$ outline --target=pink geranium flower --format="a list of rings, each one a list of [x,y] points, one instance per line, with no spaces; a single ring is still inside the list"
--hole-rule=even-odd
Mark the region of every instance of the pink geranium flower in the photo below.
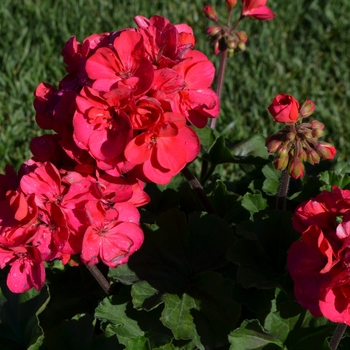
[[[173,111],[178,112],[186,116],[186,117],[190,123],[197,127],[203,128],[207,123],[208,118],[214,118],[218,116],[219,112],[219,101],[216,94],[210,87],[213,81],[215,73],[215,69],[212,62],[202,53],[199,51],[193,50],[186,55],[186,60],[172,68],[177,74],[183,78],[184,82],[183,88],[175,95],[172,104]]]
[[[350,259],[350,231],[349,190],[341,190],[335,187],[332,192],[324,191],[315,198],[299,206],[294,217],[293,224],[297,231],[304,230],[302,234],[302,240],[293,243],[288,253],[288,258],[287,262],[289,271],[294,282],[295,297],[302,306],[310,310],[314,316],[323,316],[334,322],[350,323],[350,275],[349,271]]]
[[[132,163],[142,165],[142,173],[146,180],[161,184],[169,182],[173,176],[183,169],[186,164],[191,161],[198,155],[200,147],[198,136],[191,128],[187,127],[185,118],[179,114],[168,112],[164,114],[162,121],[153,127],[137,136],[129,142],[125,150],[125,157]]]
[[[77,105],[78,109],[73,118],[74,136],[79,147],[87,150],[97,161],[101,161],[112,165],[116,165],[120,159],[119,157],[124,150],[126,144],[130,139],[132,135],[132,130],[129,118],[125,112],[119,108],[122,104],[122,100],[130,97],[130,88],[124,85],[124,88],[106,93],[101,93],[89,87],[84,87],[77,99]]]
[[[131,204],[119,204],[115,207],[105,211],[100,202],[89,202],[86,206],[86,211],[90,221],[90,225],[87,229],[84,237],[81,257],[84,262],[90,265],[98,263],[100,261],[111,267],[115,267],[123,264],[127,262],[130,255],[140,248],[143,242],[143,233],[139,225],[139,214],[136,208]]]
[[[195,42],[192,29],[187,25],[183,24],[175,25],[171,24],[169,20],[163,17],[155,15],[148,19],[142,16],[136,16],[134,19],[139,28],[139,32],[143,37],[147,54],[152,64],[159,68],[172,67],[182,61],[187,53],[193,46]]]
[[[118,83],[121,82],[133,88],[133,92],[135,96],[145,93],[151,86],[153,78],[153,67],[149,60],[145,57],[145,53],[142,35],[134,31],[128,30],[121,33],[114,41],[112,48],[108,47],[104,47],[100,48],[87,60],[85,69],[90,79],[94,80],[93,88],[97,90],[106,92],[117,87]]]
[[[260,20],[269,20],[274,19],[275,15],[272,10],[268,7],[266,6],[267,0],[242,0],[242,16],[245,17],[251,17]]]
[[[33,287],[38,290],[41,289],[45,281],[45,269],[39,251],[34,247],[23,247],[8,249],[9,259],[15,259],[10,264],[11,268],[7,278],[7,287],[14,293],[22,293],[27,291]],[[0,248],[0,258],[4,253],[4,249]]]

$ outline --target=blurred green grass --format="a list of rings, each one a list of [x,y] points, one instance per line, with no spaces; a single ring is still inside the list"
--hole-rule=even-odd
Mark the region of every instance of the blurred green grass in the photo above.
[[[267,3],[278,16],[270,22],[243,20],[238,29],[248,32],[247,50],[243,53],[235,55],[228,63],[222,103],[222,110],[217,129],[233,142],[249,136],[253,133],[260,133],[266,136],[278,129],[266,109],[275,95],[283,92],[294,95],[300,102],[311,98],[316,104],[315,118],[326,124],[326,141],[335,143],[339,155],[346,159],[350,149],[349,139],[350,123],[349,110],[350,81],[349,77],[350,57],[349,44],[350,20],[350,2],[335,2],[324,0],[301,0],[289,2],[281,0],[271,0]],[[185,1],[177,0],[152,1],[121,0],[117,1],[109,0],[1,0],[0,13],[0,172],[7,163],[16,166],[30,157],[29,144],[31,138],[42,133],[34,123],[33,91],[40,82],[44,81],[56,86],[66,72],[60,53],[65,42],[74,34],[80,42],[89,34],[116,30],[121,28],[134,26],[133,17],[138,14],[148,17],[157,14],[167,17],[174,23],[186,22],[193,27],[197,40],[197,48],[203,51],[218,65],[219,59],[212,54],[206,40],[205,29],[211,23],[203,16],[202,7],[209,3],[198,0]],[[222,16],[225,11],[225,4],[223,0],[210,2]]]

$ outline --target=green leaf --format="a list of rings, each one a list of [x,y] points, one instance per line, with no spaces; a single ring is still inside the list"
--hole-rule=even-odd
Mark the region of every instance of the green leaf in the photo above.
[[[113,279],[126,285],[130,285],[140,280],[139,279],[135,273],[135,272],[131,270],[127,264],[122,265],[116,268],[110,268],[108,273],[108,277]]]
[[[223,136],[219,136],[215,141],[211,148],[210,149],[208,155],[206,155],[211,163],[216,165],[218,164],[234,162],[234,159],[230,151],[226,146],[225,144],[225,140]]]
[[[163,297],[165,305],[161,320],[165,326],[171,329],[176,339],[192,339],[196,345],[199,349],[204,350],[204,348],[200,341],[193,318],[191,314],[191,310],[199,309],[199,303],[190,296],[188,294],[184,293],[181,297],[175,294],[168,294]]]
[[[337,175],[346,174],[350,174],[350,164],[347,162],[342,161],[344,160],[339,160],[338,158],[338,161],[334,163],[334,164],[331,170],[335,172]]]
[[[170,330],[163,326],[159,319],[160,319],[161,310],[156,309],[148,312],[135,310],[130,301],[130,287],[123,287],[119,292],[119,294],[104,299],[95,310],[95,316],[101,320],[103,329],[110,334],[116,334],[120,343],[126,346],[133,346],[133,344],[140,344],[142,338],[146,338],[151,348],[166,344],[173,338]]]
[[[241,326],[237,329],[230,333],[229,337],[229,341],[231,344],[230,350],[242,349],[247,350],[252,350],[267,349],[271,350],[276,349],[283,349],[283,343],[278,339],[272,336],[267,332],[263,329],[258,320],[253,320],[249,321],[244,321]]]
[[[286,295],[281,291],[277,294],[272,306],[271,311],[265,319],[264,328],[268,333],[281,341],[289,349],[309,349],[313,348],[318,349],[329,349],[326,339],[330,336],[335,326],[329,321],[321,316],[317,318],[311,315],[309,311],[304,310],[297,302],[286,300]]]
[[[272,262],[269,256],[255,240],[243,239],[242,240],[238,240],[230,250],[228,254],[228,259],[233,262],[239,265],[237,273],[237,282],[243,285],[244,288],[250,288],[254,287],[261,288],[274,288],[279,285],[286,275],[280,271],[280,267],[276,267]]]
[[[246,157],[250,156],[263,158],[264,159],[268,159],[269,155],[266,148],[265,143],[265,139],[267,139],[263,136],[258,134],[254,134],[254,135],[234,146],[231,150],[231,152],[234,156],[239,157]]]
[[[290,212],[270,211],[266,210],[254,215],[254,222],[243,222],[237,229],[237,233],[245,238],[235,242],[228,254],[228,259],[238,265],[237,280],[240,283],[246,288],[256,287],[257,288],[271,288],[280,287],[286,283],[286,272],[285,268],[288,249],[292,243],[299,238],[299,234],[294,231],[291,221],[292,214]]]
[[[240,312],[240,307],[234,303],[232,294],[233,286],[231,281],[223,278],[221,274],[212,270],[222,266],[226,263],[226,256],[229,246],[233,243],[235,238],[232,229],[222,220],[216,216],[197,213],[189,216],[189,223],[184,214],[176,210],[172,210],[160,216],[155,225],[149,225],[145,227],[145,241],[140,250],[130,257],[128,265],[141,280],[132,286],[133,303],[136,307],[157,312],[159,303],[164,302],[164,309],[162,316],[165,325],[171,329],[176,337],[184,337],[190,339],[198,345],[210,348],[217,344],[227,342],[227,333],[234,328]],[[176,305],[183,305],[183,314],[177,315]],[[217,320],[214,324],[209,320],[213,318]],[[182,316],[184,321],[178,321]]]
[[[125,348],[125,350],[151,350],[148,341],[148,339],[144,337],[137,337],[132,339],[130,339]]]
[[[101,301],[99,305],[95,311],[95,317],[99,318],[103,322],[111,324],[108,330],[116,334],[118,338],[120,343],[126,345],[130,339],[136,338],[144,335],[144,332],[140,328],[138,324],[137,320],[130,318],[126,315],[126,311],[128,306],[128,301],[120,304],[117,303],[117,297],[108,297]]]
[[[140,309],[151,310],[161,304],[162,300],[161,295],[158,294],[158,290],[152,287],[148,282],[144,281],[140,281],[139,283],[133,285],[131,295],[132,295],[133,303],[136,309]]]
[[[300,318],[300,314],[302,310],[301,306],[295,302],[289,301],[291,302],[286,302],[278,306],[278,311],[273,311],[265,318],[264,328],[272,335],[283,342],[286,340],[290,332],[294,327],[297,323]]]
[[[261,135],[256,134],[249,138],[237,144],[230,149],[226,146],[224,137],[220,136],[216,139],[214,143],[210,149],[208,154],[204,155],[203,157],[215,165],[225,163],[248,164],[266,164],[269,156],[265,146],[265,138]]]
[[[206,150],[212,145],[216,138],[214,131],[214,130],[207,126],[203,128],[201,128],[191,127],[194,129],[198,136],[199,137],[201,146]]]
[[[281,171],[276,170],[276,169],[272,163],[269,163],[262,168],[262,172],[266,178],[263,184],[262,189],[266,194],[271,195],[275,195],[278,193],[279,183],[281,176]]]
[[[241,196],[232,192],[228,191],[225,184],[221,180],[217,180],[213,192],[209,196],[209,198],[214,207],[216,213],[223,219],[228,223],[236,223],[241,222],[244,218],[248,219],[248,215],[246,211],[242,208],[241,201]]]
[[[243,197],[242,202],[242,206],[250,212],[252,218],[254,214],[260,211],[265,209],[267,207],[267,203],[266,199],[264,199],[261,193],[257,194],[246,193]]]
[[[83,315],[78,315],[71,320],[62,322],[59,326],[55,327],[46,333],[42,349],[45,350],[60,350],[64,349],[69,350],[89,350],[92,341],[93,335],[94,324],[94,319],[92,315]]]
[[[319,173],[319,178],[323,185],[320,189],[321,190],[325,190],[330,191],[332,190],[332,186],[337,186],[342,189],[350,189],[350,176],[347,174],[338,174],[334,172],[330,171],[327,171],[320,174]]]
[[[38,316],[46,307],[50,299],[48,288],[45,284],[41,290],[42,291],[37,291],[33,288],[27,292],[20,294],[15,294],[9,291],[4,281],[3,282],[0,292],[0,342],[1,348],[6,348],[10,343],[14,349],[19,346],[27,348],[42,341],[38,338],[44,334],[39,324]]]

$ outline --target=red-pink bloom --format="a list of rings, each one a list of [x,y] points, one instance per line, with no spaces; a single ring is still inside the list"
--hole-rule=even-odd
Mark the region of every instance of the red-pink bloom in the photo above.
[[[142,35],[134,31],[129,30],[121,32],[119,36],[115,38],[112,48],[106,47],[99,48],[91,57],[87,59],[85,69],[90,79],[94,80],[93,87],[94,89],[105,92],[117,88],[119,81],[133,88],[133,94],[136,96],[143,94],[150,88],[153,80],[153,67],[149,60],[145,57],[145,52]]]
[[[198,136],[191,128],[187,127],[185,118],[180,114],[165,112],[162,121],[153,127],[139,135],[130,141],[125,150],[125,157],[131,162],[135,164],[142,164],[142,173],[146,180],[161,184],[164,184],[170,181],[172,177],[182,170],[187,163],[191,161],[198,155],[200,147]]]
[[[297,209],[293,219],[293,225],[296,230],[302,232],[302,240],[292,244],[288,254],[288,267],[294,282],[294,290],[297,301],[304,307],[310,310],[314,316],[324,316],[334,322],[350,323],[350,301],[349,297],[350,283],[350,275],[349,271],[350,261],[350,207],[349,203],[350,191],[334,187],[332,192],[324,191],[316,197],[307,202],[301,204]]]
[[[201,52],[194,50],[186,54],[186,60],[173,67],[174,71],[184,79],[184,87],[174,96],[175,98],[171,101],[173,111],[185,115],[189,122],[195,126],[200,128],[204,127],[207,123],[208,118],[214,118],[218,116],[219,112],[219,101],[217,95],[210,87],[214,79],[215,69],[211,61]]]
[[[293,96],[285,94],[278,94],[274,99],[268,109],[270,113],[274,118],[275,121],[281,123],[293,123],[297,121],[299,117],[299,104],[297,100]]]
[[[136,208],[131,203],[119,204],[105,212],[100,202],[89,202],[86,206],[86,211],[90,221],[90,225],[87,229],[84,237],[81,257],[84,262],[90,265],[103,261],[107,266],[114,267],[128,262],[129,256],[141,247],[143,240],[143,233],[139,225],[139,214]]]
[[[120,156],[124,150],[126,144],[130,139],[132,135],[132,131],[129,118],[123,110],[119,109],[123,99],[129,98],[130,94],[130,89],[126,85],[123,89],[113,90],[107,93],[101,93],[89,87],[84,87],[77,99],[77,105],[78,109],[73,118],[74,132],[74,136],[79,147],[88,150],[92,157],[101,162],[111,164],[110,168],[115,165],[120,161]]]
[[[134,19],[139,28],[138,31],[143,37],[148,58],[153,65],[159,68],[172,67],[183,60],[185,55],[193,46],[195,42],[192,29],[188,25],[184,24],[172,25],[169,20],[163,17],[155,15],[148,19],[142,16],[136,16]]]
[[[10,264],[11,268],[9,273],[7,277],[7,285],[10,290],[14,293],[22,293],[27,291],[33,287],[38,290],[41,289],[45,281],[45,270],[39,251],[34,247],[20,247],[16,248],[13,248],[12,251],[15,258]],[[0,247],[0,252],[2,250]]]
[[[268,7],[266,6],[267,0],[242,0],[242,11],[241,15],[245,17],[251,17],[260,20],[269,20],[274,19],[275,15],[272,10]]]
[[[330,276],[329,272],[333,264],[333,251],[331,245],[325,237],[323,233],[318,227],[313,225],[304,232],[301,241],[294,242],[289,250],[287,263],[290,274],[294,282],[294,289],[296,300],[305,308],[309,310],[314,316],[318,317],[323,316],[319,306],[320,294],[320,290],[323,284],[330,282]]]

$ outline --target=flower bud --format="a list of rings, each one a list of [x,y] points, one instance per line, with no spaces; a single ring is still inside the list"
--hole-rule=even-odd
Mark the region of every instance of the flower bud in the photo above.
[[[213,51],[215,55],[218,55],[220,52],[220,45],[218,40],[215,40],[213,43]]]
[[[283,141],[274,139],[270,137],[268,137],[266,141],[266,145],[268,153],[276,153],[276,152],[280,147],[282,144],[282,142]],[[269,138],[270,138],[272,139],[270,141]],[[273,136],[275,135],[271,135]]]
[[[226,5],[227,9],[229,12],[232,11],[232,10],[235,6],[237,2],[237,0],[226,0]]]
[[[292,145],[288,142],[284,144],[279,148],[279,149],[277,154],[279,158],[283,158],[287,157],[290,150],[290,146]]]
[[[313,149],[312,148],[308,149],[307,157],[307,161],[312,165],[317,164],[320,162],[320,158],[319,154]]]
[[[303,133],[303,137],[306,139],[312,139],[313,137],[313,135],[311,131],[306,131]]]
[[[318,142],[314,144],[314,147],[317,153],[324,159],[329,160],[333,159],[336,153],[336,150],[334,146],[328,143],[324,142]]]
[[[312,129],[312,134],[315,139],[316,137],[316,139],[321,137],[324,136],[324,131],[321,129]]]
[[[289,156],[287,156],[283,158],[276,158],[274,162],[274,165],[276,169],[282,171],[286,169],[289,161]]]
[[[228,39],[227,45],[228,49],[232,49],[234,50],[237,46],[237,41],[230,39],[229,41]]]
[[[307,154],[305,150],[306,149],[301,148],[303,149],[299,150],[299,154],[297,156],[302,162],[306,161],[308,159]]]
[[[215,36],[221,32],[221,26],[212,26],[206,29],[206,33],[211,36]]]
[[[316,120],[311,120],[309,124],[310,124],[311,128],[315,129],[319,129],[323,130],[324,128],[324,124]]]
[[[300,114],[302,118],[304,118],[308,117],[313,114],[315,108],[315,104],[310,100],[306,100],[302,105],[299,111]]]
[[[295,136],[296,136],[294,132],[288,132],[286,136],[286,139],[290,141],[294,141],[295,140]]]
[[[236,34],[240,41],[245,43],[246,41],[247,43],[248,37],[248,36],[246,32],[244,31],[237,31]]]
[[[242,52],[246,50],[246,46],[245,42],[239,42],[237,46],[240,51]]]
[[[209,19],[216,22],[218,21],[218,15],[214,9],[209,5],[205,5],[203,9],[205,16]]]
[[[289,174],[295,179],[299,179],[299,178],[303,177],[304,173],[304,165],[302,161],[299,158],[295,157],[289,162],[288,169]]]

